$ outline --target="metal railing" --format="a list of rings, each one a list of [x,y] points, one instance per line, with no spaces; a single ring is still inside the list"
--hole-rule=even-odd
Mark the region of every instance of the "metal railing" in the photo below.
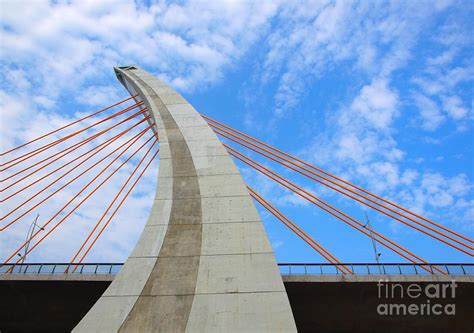
[[[452,275],[474,275],[474,263],[432,263],[428,265],[424,264],[398,263],[385,263],[381,264],[367,263],[344,263],[340,264],[320,263],[278,263],[280,273],[285,275],[294,274],[311,274],[320,275],[324,274],[333,275],[341,274],[337,267],[339,265],[343,265],[349,268],[357,275],[400,275],[407,274],[424,275],[431,274],[421,267],[429,268],[434,274],[439,274],[431,267],[436,266],[441,269]],[[6,264],[0,265],[0,274],[12,273],[15,274],[63,274],[69,264],[65,263],[30,263],[28,264]],[[124,263],[80,263],[74,273],[69,272],[68,274],[118,274]],[[76,266],[73,263],[71,267]]]
[[[285,275],[298,274],[305,274],[324,275],[322,274],[335,275],[342,273],[336,268],[343,265],[352,270],[353,274],[360,275],[418,275],[441,274],[432,268],[435,266],[443,270],[452,275],[474,275],[474,263],[432,263],[428,264],[396,263],[384,263],[380,264],[368,263],[343,263],[339,264],[321,263],[278,263],[281,274]],[[426,267],[429,271],[425,270]]]
[[[63,274],[67,268],[69,264],[65,263],[32,263],[26,264],[6,264],[0,265],[0,274],[12,273],[13,274]],[[117,274],[123,266],[123,263],[83,263],[79,264],[71,264],[68,274]],[[73,269],[76,265],[78,266],[75,272],[71,273]]]

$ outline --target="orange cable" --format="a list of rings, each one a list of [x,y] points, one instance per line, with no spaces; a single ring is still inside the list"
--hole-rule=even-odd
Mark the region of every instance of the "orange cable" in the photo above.
[[[247,188],[250,192],[250,195],[256,200],[273,215],[298,236],[322,256],[329,262],[336,265],[336,267],[342,274],[351,273],[351,271],[329,252],[305,232],[283,214],[260,195],[249,186],[247,184]],[[336,264],[342,265],[345,270],[344,270]]]
[[[474,249],[474,247],[468,245],[448,235],[444,234],[433,228],[419,221],[414,220],[407,216],[388,207],[346,187],[331,180],[312,171],[285,158],[278,154],[261,147],[257,144],[248,141],[213,124],[208,124],[212,127],[215,127],[214,131],[218,134],[223,136],[260,154],[290,168],[290,167],[280,161],[278,161],[255,149],[244,144],[218,131],[222,131],[230,135],[248,143],[270,154],[288,162],[295,166],[313,174],[314,175],[332,183],[363,198],[392,212],[408,219],[413,222],[423,226],[456,242],[471,249]],[[336,189],[328,184],[313,178],[299,171],[294,170],[312,179],[345,195],[385,214],[396,219],[395,217],[370,205],[353,197],[346,193]],[[442,227],[441,229],[445,230],[455,235],[468,241],[472,242],[470,239],[446,227]],[[400,222],[405,223],[405,222],[399,220]]]
[[[24,158],[6,167],[0,171],[1,172],[5,171],[14,166],[29,159],[30,158],[39,154],[79,134],[84,131],[89,129],[99,124],[100,123],[95,123],[95,124],[67,136],[59,139],[54,142],[47,145],[41,147],[14,159],[15,160],[20,159],[18,158],[24,157]],[[144,114],[146,109],[142,109],[128,117],[133,118],[141,114]],[[119,116],[131,110],[123,110],[118,113],[113,115],[113,117]],[[52,157],[45,158],[43,161],[47,160]],[[110,119],[105,119],[100,122],[106,121]],[[133,107],[136,108],[137,106]]]
[[[426,231],[399,218],[357,198],[315,178],[291,166],[255,149],[224,134],[220,133],[216,128],[215,132],[229,139],[278,163],[309,178],[353,199],[400,222],[442,242],[466,254],[473,255],[459,247]],[[368,200],[385,208],[390,211],[406,218],[413,222],[423,226],[428,229],[457,243],[470,249],[474,249],[474,247],[468,245],[452,237],[421,222],[415,220],[390,208],[380,204],[364,196],[354,192],[340,185],[338,185]],[[280,156],[280,158],[302,169],[311,173],[311,171],[306,168],[299,166]],[[264,148],[258,148],[266,151]],[[241,140],[248,141],[243,139]]]
[[[4,171],[42,152],[71,138],[87,130],[100,124],[123,114],[140,106],[143,102],[139,102],[105,118],[93,124],[59,139],[50,143],[37,148],[31,151],[2,164],[0,166],[4,166],[7,164],[14,162],[13,164],[9,165],[2,169],[0,171]],[[138,112],[134,115],[137,115],[144,112],[143,109]]]
[[[242,132],[215,120],[205,115],[201,115],[207,120],[210,125],[213,125],[209,122],[214,122],[249,139],[254,141],[289,158],[297,161],[305,165],[326,175],[369,195],[388,204],[397,208],[405,212],[421,219],[444,230],[472,243],[474,242],[474,241],[465,236],[454,231],[435,222],[398,205],[390,201],[368,191],[360,187],[330,173],[325,171],[324,170],[306,162],[279,149],[263,142]],[[342,187],[342,185],[335,183],[337,185]],[[317,176],[322,177],[321,174]]]
[[[53,182],[44,187],[19,205],[4,216],[0,217],[0,221],[4,220],[7,217],[30,201],[50,187],[56,183],[88,160],[104,149],[108,144],[101,148],[90,156],[85,159],[54,180]],[[73,182],[75,180],[79,178],[82,174],[75,178],[71,181],[64,185],[58,190],[53,193],[38,204],[31,208],[25,213],[12,222],[13,223],[38,205],[42,203],[51,197],[66,186]],[[87,169],[84,173],[86,172],[121,148],[121,145],[104,157],[98,162],[92,166]],[[136,135],[135,137],[141,134],[143,135],[151,126],[149,125],[146,129]],[[1,227],[0,231],[4,231]]]
[[[387,244],[380,240],[378,240],[374,237],[365,232],[365,230],[359,228],[355,225],[322,206],[305,195],[298,192],[293,189],[287,185],[276,179],[265,172],[260,170],[256,167],[246,162],[237,156],[231,153],[231,155],[237,158],[245,163],[250,166],[261,172],[271,179],[274,180],[283,186],[289,189],[303,198],[309,201],[342,221],[365,234],[367,236],[376,240],[383,245],[387,247],[404,258],[412,262],[412,263],[416,263],[415,261],[401,253]],[[382,238],[387,239],[388,242],[393,243],[396,247],[400,248],[409,253],[412,253],[395,243],[388,239],[382,235],[380,235]],[[422,259],[420,259],[428,265],[430,264]],[[360,225],[362,225],[359,221],[355,221]],[[417,255],[412,254],[417,258]],[[354,218],[348,217],[352,220]],[[428,269],[424,268],[425,270],[429,271]],[[289,183],[293,186],[294,184]]]
[[[31,252],[38,245],[47,237],[68,217],[78,208],[94,193],[105,183],[118,171],[155,136],[152,136],[144,143],[118,167],[111,173],[93,190],[84,198],[66,215],[50,230],[27,251],[25,252],[24,256]],[[37,230],[28,241],[24,242],[22,246],[15,251],[4,263],[6,263],[10,260],[34,238],[48,225],[73,201],[90,185],[107,170],[109,166],[113,163],[134,144],[130,145],[124,150],[108,165],[87,184],[71,199],[51,218],[42,227],[42,229]],[[19,258],[15,264],[16,264],[23,258]],[[155,142],[157,141],[155,138]]]
[[[281,221],[293,231],[298,234],[299,237],[306,236],[305,242],[308,239],[322,251],[328,255],[331,259],[326,258],[329,262],[333,263],[343,264],[334,256],[311,237],[297,225],[293,222],[274,206],[272,205],[265,199],[249,186],[247,184],[247,187],[251,193],[252,197],[258,196],[257,201],[276,217]],[[352,273],[348,268],[344,266],[345,269],[350,273]]]
[[[0,156],[2,156],[30,144],[50,135],[55,133],[61,130],[71,126],[79,122],[94,116],[105,111],[125,102],[138,96],[139,95],[135,95],[130,97],[129,97],[109,106],[91,114],[87,116],[70,123],[69,124],[58,129],[52,131],[32,140],[18,146],[7,151],[3,153],[0,153]]]
[[[100,163],[117,151],[122,147],[132,141],[134,141],[130,145],[113,160],[107,167],[109,166],[127,150],[142,136],[154,125],[150,124],[146,129],[139,133],[119,147],[92,165],[68,182],[62,186],[57,190],[48,196],[19,216],[5,226],[0,229],[1,232],[11,225],[16,222],[22,217],[59,192],[67,186],[76,180]],[[1,221],[12,212],[0,219]]]
[[[260,172],[264,174],[271,179],[277,182],[281,185],[289,189],[298,195],[311,202],[322,209],[371,238],[376,239],[364,230],[356,226],[360,225],[363,229],[363,224],[336,208],[317,197],[291,182],[269,170],[269,169],[254,161],[248,157],[236,151],[225,144],[224,145],[228,150],[230,154]],[[429,266],[429,263],[414,254],[400,245],[392,241],[374,230],[372,230],[374,234],[388,242],[399,249],[404,251]],[[401,253],[389,245],[380,240],[376,240],[380,243],[413,263],[417,263],[402,253]],[[335,213],[329,209],[337,212],[357,225],[354,225],[350,222]],[[434,266],[435,269],[444,274],[447,273]],[[301,192],[317,201],[316,202],[301,194]],[[325,206],[329,207],[330,209],[323,207],[317,202],[321,202]],[[287,183],[299,190],[297,191],[290,187]],[[258,166],[257,167],[251,164],[252,163]],[[246,161],[247,158],[251,163]],[[422,266],[425,270],[430,271],[428,270]],[[267,171],[262,171],[263,169]]]
[[[156,142],[156,140],[153,145],[148,150],[141,159],[132,172],[128,177],[125,183],[124,183],[107,208],[88,235],[76,253],[70,261],[64,273],[68,273],[69,268],[74,261],[81,252],[101,223],[120,195],[126,187],[141,165],[150,152]]]
[[[97,151],[86,159],[76,166],[77,167],[95,155],[109,145],[114,142],[122,136],[130,131],[151,117],[146,117],[148,118],[144,118],[137,123],[127,129],[112,137],[103,142],[77,157],[64,164],[52,171],[36,180],[24,187],[11,194],[5,198],[0,201],[3,202],[20,193],[26,189],[34,185],[44,179],[55,173],[74,162],[79,159],[103,146],[103,148]],[[66,173],[61,176],[61,177],[56,179],[55,182],[62,178]],[[39,169],[33,172],[37,172]],[[73,170],[72,168],[69,172]]]
[[[159,151],[159,149],[150,160],[127,192],[119,204],[109,218],[88,248],[79,261],[78,264],[81,264],[84,259],[95,244],[98,239],[102,234],[105,229],[111,221],[121,206],[140,179],[151,163],[157,155]],[[76,265],[72,273],[74,273],[79,265]]]
[[[65,154],[33,171],[27,175],[17,180],[16,181],[0,190],[1,192],[22,181],[30,176],[36,172],[50,165],[63,157],[79,148],[84,145],[94,140],[99,137],[105,133],[126,122],[136,117],[138,115],[132,115],[125,118],[119,122],[110,127],[100,131],[89,137],[71,146],[67,147],[62,150],[47,157],[13,174],[1,180],[0,181],[1,182],[5,181],[18,175],[46,161],[62,153]],[[149,120],[151,116],[147,116]]]

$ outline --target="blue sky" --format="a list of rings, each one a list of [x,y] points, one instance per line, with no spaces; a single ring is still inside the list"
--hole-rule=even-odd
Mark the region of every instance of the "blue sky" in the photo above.
[[[174,2],[91,1],[19,2],[1,1],[1,58],[0,123],[2,151],[26,139],[38,136],[47,128],[69,121],[82,112],[90,112],[128,96],[115,78],[112,67],[117,65],[136,64],[160,77],[181,93],[201,112],[282,149],[472,237],[474,229],[474,138],[472,123],[474,117],[473,60],[474,3],[467,1],[403,1],[387,2],[311,1],[290,3],[282,1],[184,1]],[[246,180],[340,259],[347,262],[374,261],[370,240],[239,163]],[[123,261],[131,250],[151,204],[156,167],[148,175],[143,190],[127,203],[120,223],[114,224],[89,257],[89,261]],[[373,227],[430,261],[465,262],[470,258],[368,210]],[[320,262],[324,260],[265,212],[260,211],[279,262]],[[310,182],[266,161],[272,167],[361,220],[365,220],[364,209]],[[37,261],[67,261],[77,244],[66,241],[58,234],[30,258]],[[2,238],[1,254],[8,252],[26,233],[27,222]],[[82,219],[78,216],[66,233],[82,232],[94,218]],[[380,247],[382,261],[393,263],[402,259]]]

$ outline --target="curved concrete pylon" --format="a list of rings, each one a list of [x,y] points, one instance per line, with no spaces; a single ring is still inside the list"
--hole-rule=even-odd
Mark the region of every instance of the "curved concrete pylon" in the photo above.
[[[75,332],[245,332],[285,332],[296,331],[293,315],[273,253],[258,213],[236,166],[213,131],[191,105],[180,95],[150,74],[133,66],[115,68],[116,75],[131,94],[137,94],[151,112],[159,135],[160,151],[159,175],[156,195],[149,219],[133,251],[110,286],[76,327]]]

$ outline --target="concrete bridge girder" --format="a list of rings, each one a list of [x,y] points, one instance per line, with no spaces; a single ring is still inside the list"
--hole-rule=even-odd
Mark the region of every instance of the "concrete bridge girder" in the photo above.
[[[138,94],[152,115],[159,136],[160,160],[157,190],[149,219],[133,251],[120,272],[99,300],[75,328],[75,332],[158,331],[223,331],[294,332],[296,328],[287,295],[269,242],[257,211],[236,166],[215,134],[193,107],[180,95],[153,76],[139,68],[115,68],[117,76],[131,94]]]

